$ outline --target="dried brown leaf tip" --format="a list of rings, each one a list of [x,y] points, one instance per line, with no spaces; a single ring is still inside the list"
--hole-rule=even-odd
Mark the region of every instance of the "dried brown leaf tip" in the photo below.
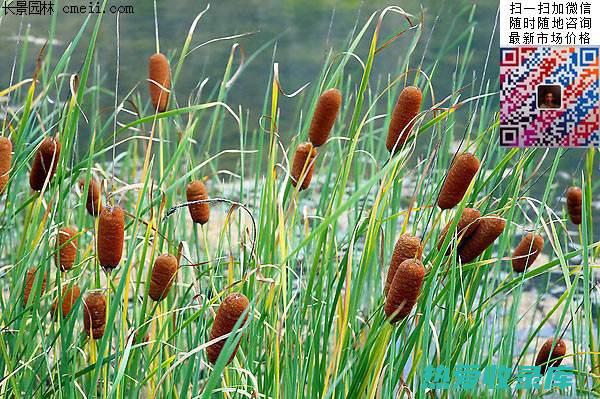
[[[411,134],[412,128],[421,108],[422,98],[422,92],[418,87],[410,86],[402,90],[393,111],[387,135],[386,144],[388,151],[395,153],[401,149]]]
[[[155,301],[160,301],[166,297],[175,279],[178,267],[178,262],[175,256],[168,254],[163,254],[156,259],[152,270],[149,291],[149,296]]]
[[[70,270],[75,262],[78,246],[77,230],[72,227],[66,227],[59,229],[56,241],[56,249],[55,260],[58,267],[59,265],[60,270],[64,272]]]
[[[75,285],[63,291],[62,302],[61,310],[63,318],[66,318],[70,312],[73,306],[79,297],[80,295],[80,291],[79,286]],[[59,301],[57,297],[52,306],[52,313],[56,318],[56,312],[58,307]]]
[[[24,299],[24,305],[27,305],[29,298],[33,288],[37,273],[37,269],[34,267],[28,270],[26,275],[23,301]],[[43,279],[41,283],[40,297],[44,293],[46,286],[46,276],[44,272]]]
[[[83,309],[84,325],[84,329],[87,335],[92,337],[97,340],[102,338],[104,334],[106,322],[106,300],[104,295],[100,292],[92,292],[84,300]]]
[[[559,366],[562,361],[562,359],[566,354],[567,351],[566,344],[562,339],[556,341],[552,338],[548,338],[544,343],[540,349],[535,360],[535,365],[541,367],[541,373],[544,375],[548,367],[555,367]]]
[[[89,214],[95,217],[99,215],[101,211],[102,207],[101,198],[101,189],[100,185],[96,179],[92,177],[89,183],[86,199],[86,208]],[[80,187],[83,189],[85,186],[85,181],[81,180],[80,183]]]
[[[118,266],[122,256],[124,241],[124,212],[119,205],[103,207],[99,218],[97,234],[97,255],[101,266],[106,269],[111,270]]]
[[[567,196],[566,194],[567,202],[567,208],[570,218],[573,223],[577,225],[581,224],[582,220],[582,192],[581,188],[577,187],[570,187],[567,191]]]
[[[386,315],[392,324],[402,320],[408,316],[416,303],[420,294],[425,272],[424,268],[420,260],[414,259],[407,259],[398,266],[387,296],[384,309]]]
[[[38,191],[42,190],[46,180],[50,181],[54,175],[56,171],[60,155],[61,144],[53,138],[47,137],[42,142],[35,155],[30,175],[30,186],[33,190]]]
[[[12,143],[10,139],[6,137],[0,137],[0,194],[3,193],[8,183],[12,159]]]
[[[312,179],[314,168],[315,159],[317,154],[317,151],[312,144],[307,142],[308,143],[303,143],[298,146],[294,154],[291,173],[293,187],[297,187],[299,182],[301,181],[299,191],[307,189],[310,185]]]
[[[460,244],[458,250],[462,263],[467,263],[475,259],[481,254],[500,236],[504,229],[506,224],[505,220],[499,216],[495,215],[489,215],[479,219],[479,224],[474,233]]]
[[[327,140],[334,124],[341,106],[342,100],[341,92],[337,89],[334,88],[324,91],[319,98],[314,112],[309,131],[309,141],[316,147],[323,145]]]
[[[244,314],[249,305],[249,301],[242,293],[232,293],[226,297],[219,307],[210,333],[210,340],[216,339],[232,332],[235,325],[243,314],[245,319],[240,323],[240,328],[244,325],[248,317],[248,313]],[[227,340],[223,339],[207,347],[207,352],[208,360],[213,364],[215,364]],[[239,346],[239,341],[227,363],[228,364],[233,360]]]
[[[149,58],[148,67],[150,81],[149,85],[150,97],[155,111],[164,112],[167,108],[169,97],[169,93],[168,91],[171,87],[171,83],[170,68],[168,60],[164,54],[156,53]]]
[[[464,153],[457,156],[450,168],[438,198],[438,206],[442,209],[450,209],[457,205],[463,198],[471,182],[479,169],[480,163],[478,159],[475,155],[468,153]]]
[[[479,224],[479,219],[481,215],[479,210],[472,208],[464,208],[460,218],[456,227],[457,237],[463,240],[468,239],[476,230]],[[440,235],[438,243],[438,250],[440,250],[451,226],[452,221],[445,226]],[[446,255],[449,255],[451,249],[451,245],[447,250]]]
[[[527,233],[522,239],[515,249],[513,253],[512,265],[515,272],[520,273],[524,272],[536,259],[542,251],[544,244],[543,236],[531,233]]]
[[[199,180],[196,180],[189,183],[186,188],[186,194],[187,202],[192,202],[197,201],[208,200],[209,198],[207,189],[203,182]],[[210,206],[208,202],[204,202],[200,203],[196,203],[188,205],[189,212],[193,222],[203,225],[209,221],[210,215]]]
[[[388,270],[387,276],[384,289],[384,294],[387,295],[398,268],[406,259],[413,259],[421,260],[423,249],[419,238],[408,234],[401,234],[395,245],[393,253]]]

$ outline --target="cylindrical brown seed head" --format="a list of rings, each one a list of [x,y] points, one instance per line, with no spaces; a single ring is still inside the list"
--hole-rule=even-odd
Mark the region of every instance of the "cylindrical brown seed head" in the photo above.
[[[96,179],[92,177],[89,183],[87,195],[86,200],[86,208],[89,214],[95,217],[99,215],[102,208],[101,194],[101,190],[100,185]],[[81,180],[80,185],[83,189],[85,186],[85,181]]]
[[[307,189],[310,185],[314,169],[315,158],[317,154],[317,151],[311,143],[302,143],[296,149],[293,160],[291,173],[292,181],[292,185],[296,187],[301,180],[299,191]]]
[[[161,86],[168,90],[171,88],[171,82],[170,69],[168,59],[162,53],[156,53],[149,58],[148,68],[149,72],[149,90],[154,110],[158,110],[158,112],[164,112],[167,108],[169,97],[169,92],[160,87]]]
[[[4,191],[9,179],[9,174],[11,166],[12,156],[12,143],[9,138],[5,137],[0,137],[0,195]]]
[[[420,239],[409,234],[401,234],[395,245],[393,253],[391,258],[384,289],[384,294],[387,295],[399,265],[408,259],[421,259],[423,250]]]
[[[158,257],[155,261],[151,274],[151,278],[149,290],[149,296],[155,301],[160,301],[166,297],[175,279],[178,267],[178,262],[175,256],[169,254],[165,254]]]
[[[478,159],[475,155],[468,153],[464,153],[457,156],[451,166],[438,198],[438,206],[442,209],[448,209],[452,208],[462,200],[472,180],[475,176],[479,168],[480,163]]]
[[[26,277],[24,291],[24,305],[27,305],[35,280],[37,272],[37,269],[34,267],[28,270]],[[41,284],[40,297],[44,293],[46,285],[46,276],[44,273]]]
[[[566,347],[566,343],[561,339],[555,342],[552,338],[548,338],[544,343],[540,349],[535,360],[535,365],[541,367],[541,373],[544,375],[548,367],[555,367],[559,366],[562,361],[562,357],[566,355],[567,348]]]
[[[403,89],[394,108],[388,130],[386,145],[389,152],[396,152],[401,149],[411,133],[414,122],[420,111],[422,100],[422,93],[420,89],[414,86],[410,86]]]
[[[465,240],[473,234],[477,228],[479,224],[479,218],[481,215],[478,209],[470,208],[464,208],[463,212],[460,218],[456,227],[457,236],[463,240]],[[445,226],[440,235],[438,243],[438,250],[440,250],[442,246],[452,222],[450,222]],[[449,255],[451,248],[450,246],[447,250],[446,255]]]
[[[232,293],[226,297],[219,307],[210,333],[210,340],[212,340],[230,333],[233,329],[238,320],[245,312],[249,305],[249,300],[243,294],[237,293]],[[215,364],[226,342],[226,338],[207,347],[207,352],[208,360],[213,364]],[[232,361],[237,351],[237,345],[236,347],[227,363]],[[240,325],[240,329],[247,320],[248,314],[246,314]]]
[[[59,229],[56,241],[56,249],[55,260],[57,265],[63,272],[71,269],[74,263],[77,254],[78,244],[77,231],[71,227],[65,227],[60,229]]]
[[[116,205],[112,207],[103,207],[99,218],[97,236],[97,255],[101,266],[106,269],[112,269],[118,266],[122,256],[124,241],[124,212],[120,206]]]
[[[542,251],[544,244],[543,236],[531,233],[527,233],[522,239],[515,249],[513,255],[512,264],[514,272],[520,273],[524,272],[535,260]]]
[[[390,323],[395,323],[407,317],[416,303],[420,293],[425,273],[424,268],[420,260],[414,259],[407,259],[398,266],[387,296],[384,309],[386,316],[390,318]]]
[[[572,222],[577,225],[581,224],[582,220],[582,192],[581,188],[577,187],[570,187],[567,191],[567,207],[570,218]]]
[[[55,173],[59,159],[61,146],[59,142],[53,138],[47,137],[42,142],[35,155],[30,175],[30,186],[34,191],[41,191],[46,180],[50,181]]]
[[[66,318],[70,312],[73,306],[79,297],[80,295],[80,290],[78,286],[74,285],[73,287],[69,288],[63,292],[63,296],[61,309],[63,318]],[[56,312],[58,305],[58,298],[56,298],[52,306],[52,313],[56,318]]]
[[[84,329],[87,335],[92,337],[97,340],[102,338],[104,334],[106,321],[106,300],[104,295],[100,292],[92,292],[84,300],[83,307],[84,325]]]
[[[309,139],[314,146],[318,147],[324,144],[327,140],[334,124],[341,106],[342,99],[341,92],[337,89],[333,88],[322,93],[319,99],[314,112],[309,131]]]
[[[462,241],[458,249],[459,255],[462,263],[467,263],[473,260],[487,249],[498,238],[505,228],[506,222],[504,219],[496,215],[492,215],[480,218],[478,226],[473,234],[467,239]]]
[[[209,220],[210,214],[210,206],[208,202],[202,202],[188,205],[190,215],[194,223],[198,223],[202,225],[206,224]],[[188,202],[205,200],[209,200],[208,192],[203,182],[199,180],[195,180],[188,184],[186,190],[186,196]]]

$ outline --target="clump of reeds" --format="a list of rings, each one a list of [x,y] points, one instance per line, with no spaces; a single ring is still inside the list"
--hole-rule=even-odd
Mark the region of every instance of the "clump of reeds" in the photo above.
[[[171,87],[171,81],[169,61],[166,56],[160,53],[156,53],[149,58],[148,67],[148,72],[150,81],[149,85],[150,97],[155,111],[164,112],[167,108],[169,97],[169,93],[168,91]]]
[[[56,241],[56,247],[55,260],[61,271],[65,272],[71,269],[75,261],[78,245],[77,231],[72,227],[66,227],[59,229]]]
[[[188,205],[189,212],[193,222],[202,225],[206,224],[209,220],[210,214],[210,206],[208,202],[201,202]],[[196,180],[189,183],[186,188],[186,194],[187,202],[208,200],[209,198],[207,189],[203,182],[199,180]]]
[[[398,266],[393,280],[386,298],[384,311],[392,324],[402,320],[408,316],[416,303],[420,293],[425,273],[424,267],[420,260],[416,259],[407,259]]]
[[[104,295],[100,292],[91,292],[84,300],[83,309],[84,325],[84,329],[87,335],[92,337],[97,340],[102,338],[104,334],[106,322],[106,300]]]
[[[124,212],[119,205],[103,207],[99,217],[97,236],[97,255],[101,266],[106,269],[111,270],[118,266],[122,256],[124,241]]]
[[[249,305],[249,301],[242,293],[232,293],[226,297],[219,307],[210,333],[210,340],[216,339],[232,332],[234,327],[243,314],[245,319],[240,323],[240,328],[244,325],[247,319],[248,315],[246,311]],[[223,339],[207,347],[207,352],[208,360],[215,365],[227,339]],[[234,358],[239,346],[239,342],[227,362],[228,365]]]
[[[409,137],[411,133],[415,120],[419,113],[422,101],[422,92],[418,87],[408,86],[402,90],[393,111],[388,131],[386,142],[386,146],[389,151],[394,153],[400,150]]]
[[[315,159],[317,154],[317,151],[312,144],[307,142],[308,143],[303,143],[298,146],[294,154],[291,173],[292,181],[292,185],[297,188],[299,183],[299,191],[307,189],[310,185],[312,179],[314,168]]]
[[[481,254],[500,236],[504,229],[506,224],[505,220],[499,216],[495,215],[490,215],[479,219],[479,225],[471,236],[460,244],[458,250],[462,263],[467,263],[473,260]]]
[[[450,168],[439,195],[438,200],[438,206],[442,209],[448,209],[452,208],[462,200],[472,180],[478,172],[480,163],[478,158],[474,155],[469,153],[464,153],[457,156]]]
[[[73,306],[79,297],[80,295],[80,291],[79,286],[75,285],[63,291],[62,304],[61,309],[63,318],[66,318],[70,312]],[[52,313],[56,318],[56,312],[58,307],[59,301],[57,297],[52,306]]]
[[[582,220],[582,192],[581,188],[577,187],[570,187],[567,191],[566,200],[567,198],[567,208],[570,218],[573,223],[577,225],[581,224]]]
[[[469,238],[476,230],[479,224],[479,219],[481,215],[479,210],[472,208],[464,208],[460,218],[456,226],[457,236],[463,240]],[[440,250],[451,226],[452,221],[445,226],[440,235],[437,247],[439,251]],[[449,255],[450,247],[447,250],[446,255]]]
[[[542,236],[537,234],[527,233],[522,239],[515,249],[513,253],[512,265],[515,272],[520,273],[524,272],[535,260],[542,251],[544,244],[544,240]]]
[[[566,354],[567,349],[566,344],[561,338],[556,341],[552,338],[548,338],[544,343],[540,349],[535,360],[535,365],[541,367],[541,373],[544,375],[548,367],[555,367],[559,366],[562,361],[562,359]]]
[[[86,208],[89,214],[95,217],[99,215],[102,208],[101,194],[101,190],[100,185],[95,178],[92,177],[89,183],[88,190],[86,198]],[[85,186],[85,181],[82,180],[80,183],[80,187],[83,189]]]
[[[0,137],[0,194],[3,193],[8,183],[11,165],[12,159],[12,143],[10,139],[6,137]]]
[[[33,267],[27,271],[25,282],[23,301],[24,305],[27,305],[35,280],[37,272],[37,268]],[[46,274],[44,273],[41,285],[40,296],[44,293],[46,286]]]
[[[46,180],[50,181],[55,173],[56,171],[60,155],[61,144],[57,140],[51,137],[47,137],[42,142],[35,155],[30,175],[30,186],[33,190],[38,191],[42,190]]]
[[[166,297],[175,279],[178,267],[178,261],[176,257],[170,254],[163,254],[156,258],[151,274],[151,277],[149,289],[149,296],[155,301],[160,301]]]
[[[405,260],[414,258],[420,260],[422,256],[423,248],[419,238],[406,233],[401,235],[396,242],[388,270],[387,276],[384,288],[384,294],[387,295],[398,268]]]
[[[314,112],[309,131],[309,139],[313,146],[318,147],[324,144],[327,140],[334,124],[341,106],[342,98],[341,92],[337,89],[334,88],[324,91],[319,98]]]

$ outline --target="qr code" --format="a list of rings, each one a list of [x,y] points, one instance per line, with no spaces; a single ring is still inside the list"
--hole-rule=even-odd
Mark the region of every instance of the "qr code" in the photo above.
[[[599,48],[570,47],[517,47],[501,49],[500,82],[501,86],[500,145],[508,147],[600,147],[599,58]]]

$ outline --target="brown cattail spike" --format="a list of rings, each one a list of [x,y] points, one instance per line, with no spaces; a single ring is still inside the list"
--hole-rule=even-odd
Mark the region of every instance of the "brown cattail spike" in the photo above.
[[[462,263],[467,263],[473,260],[487,249],[498,238],[505,228],[506,222],[504,219],[496,215],[492,215],[480,218],[478,227],[473,234],[459,245],[458,251]]]
[[[567,207],[570,218],[572,222],[577,225],[581,224],[582,220],[582,192],[581,188],[577,187],[570,187],[567,191]]]
[[[231,333],[237,322],[249,306],[249,300],[242,294],[238,293],[234,293],[227,296],[223,302],[219,307],[210,334],[210,341],[227,334]],[[208,360],[213,364],[215,364],[227,340],[223,339],[207,347],[207,352]],[[235,356],[239,343],[238,343],[227,363],[231,362]],[[246,314],[239,327],[241,328],[246,322],[248,315]]]
[[[27,273],[25,282],[24,293],[24,305],[27,305],[31,292],[33,288],[37,272],[37,268],[30,268]],[[40,297],[44,293],[46,285],[46,276],[44,273],[41,284]]]
[[[202,225],[206,224],[209,220],[210,214],[210,206],[208,202],[201,202],[188,205],[190,215],[194,223],[198,223]],[[209,199],[208,192],[203,182],[199,180],[195,180],[187,185],[186,192],[187,201],[189,202],[207,200]]]
[[[9,174],[11,166],[12,156],[12,143],[10,139],[6,137],[0,137],[0,194],[3,193],[8,183],[9,178]]]
[[[403,89],[394,108],[391,118],[386,141],[386,146],[389,151],[394,153],[400,150],[410,135],[412,128],[421,108],[422,98],[422,93],[420,89],[414,86],[410,86]]]
[[[99,292],[93,292],[84,299],[83,309],[84,323],[84,329],[87,335],[92,337],[97,340],[102,338],[104,334],[106,321],[106,300],[104,295]]]
[[[319,99],[314,112],[309,131],[309,138],[314,147],[318,147],[324,144],[327,140],[334,124],[341,106],[342,98],[341,92],[337,89],[330,89],[322,93]]]
[[[62,303],[61,309],[63,318],[66,318],[70,312],[73,306],[79,297],[80,295],[80,291],[79,286],[75,285],[63,292]],[[58,307],[59,302],[57,297],[54,302],[52,306],[52,313],[56,318],[56,311]]]
[[[416,303],[420,293],[425,273],[424,268],[420,260],[414,259],[407,259],[398,266],[387,296],[384,309],[386,316],[390,319],[390,323],[395,323],[407,317]]]
[[[395,245],[388,271],[384,289],[384,294],[387,295],[394,278],[399,265],[408,259],[421,259],[423,250],[420,239],[409,234],[402,234],[398,239]]]
[[[438,206],[442,209],[448,209],[452,208],[462,200],[468,188],[476,174],[480,165],[478,158],[474,155],[469,153],[464,153],[457,156],[451,166],[438,198]]]
[[[97,254],[100,264],[103,268],[111,270],[118,266],[122,256],[124,241],[124,213],[121,207],[117,205],[113,207],[104,207],[101,211],[98,224],[97,239]]]
[[[154,109],[160,112],[164,112],[167,108],[169,97],[169,92],[171,85],[171,80],[169,62],[165,55],[160,53],[156,53],[149,58],[148,68],[149,72],[149,89],[152,102]]]
[[[155,301],[160,301],[166,297],[175,279],[178,267],[178,262],[175,256],[169,254],[165,254],[160,256],[156,259],[152,270],[149,291],[149,296]]]
[[[101,192],[100,185],[97,180],[92,177],[89,183],[87,195],[86,200],[86,208],[89,214],[95,217],[99,215],[102,208],[101,197]],[[81,180],[80,185],[83,189],[85,186],[85,181]]]
[[[33,190],[38,191],[42,190],[46,180],[50,181],[55,173],[59,160],[61,147],[59,142],[52,138],[47,136],[42,142],[35,155],[30,175],[30,186]]]
[[[71,269],[74,263],[76,257],[78,245],[77,231],[71,227],[66,227],[59,229],[56,241],[56,246],[57,244],[55,259],[57,265],[63,272]]]
[[[558,367],[562,361],[562,359],[566,354],[567,350],[565,342],[561,339],[554,341],[553,338],[548,338],[544,343],[540,349],[535,360],[535,365],[541,367],[541,373],[544,375],[548,367]]]
[[[456,227],[456,236],[464,240],[468,239],[476,230],[479,224],[479,217],[481,216],[480,212],[476,209],[470,208],[464,208],[463,212],[460,218]],[[443,229],[438,242],[438,250],[440,250],[442,246],[452,222],[450,222]],[[446,255],[450,255],[451,245],[447,250]]]
[[[299,191],[307,189],[310,185],[314,169],[315,158],[317,154],[317,151],[311,143],[302,143],[296,149],[293,160],[291,173],[293,186],[296,187],[301,180]]]
[[[529,233],[523,237],[523,238],[515,249],[513,255],[512,264],[514,272],[520,273],[524,272],[535,260],[542,251],[544,244],[544,240],[542,236],[533,233]]]

